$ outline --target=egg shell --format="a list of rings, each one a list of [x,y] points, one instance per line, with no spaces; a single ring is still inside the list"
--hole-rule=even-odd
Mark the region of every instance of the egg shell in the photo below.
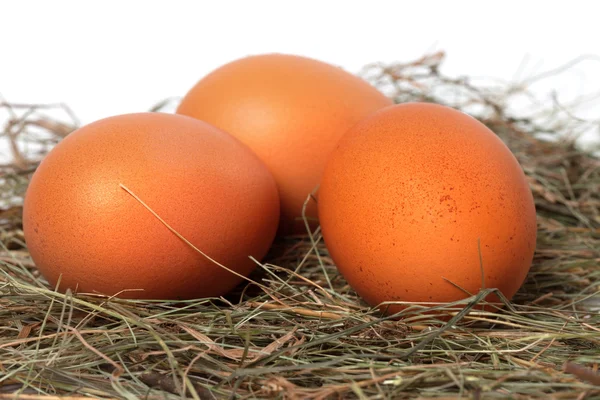
[[[265,165],[241,142],[213,126],[189,117],[157,113],[138,113],[106,118],[80,128],[66,137],[44,159],[33,176],[25,196],[23,223],[27,246],[36,265],[53,287],[61,277],[59,290],[75,289],[79,291],[114,295],[128,289],[144,289],[120,293],[120,297],[182,299],[223,295],[243,280],[208,260],[175,235],[119,184],[127,187],[178,232],[210,257],[243,275],[249,274],[256,265],[248,256],[260,259],[266,254],[276,233],[279,215],[279,201],[275,182]]]
[[[452,302],[469,296],[465,292],[477,294],[482,287],[482,268],[484,272],[484,288],[498,288],[509,300],[523,283],[531,264],[536,242],[536,214],[533,197],[522,169],[510,150],[491,130],[475,119],[459,111],[439,105],[424,103],[408,103],[388,107],[370,116],[352,128],[343,138],[327,164],[319,192],[319,214],[324,240],[339,270],[361,297],[374,306],[386,301],[431,302]],[[403,308],[397,305],[388,308],[388,313],[396,313]],[[492,296],[487,300],[498,300]]]
[[[248,145],[266,164],[274,176],[279,189],[282,211],[279,234],[307,233],[302,217],[302,208],[309,194],[318,186],[327,158],[343,134],[356,123],[376,110],[392,104],[391,100],[362,79],[327,63],[299,56],[280,54],[262,54],[237,60],[220,67],[199,81],[185,96],[177,109],[177,113],[194,117],[212,124],[230,133]],[[317,212],[315,203],[310,201],[306,214],[310,219],[316,220]]]

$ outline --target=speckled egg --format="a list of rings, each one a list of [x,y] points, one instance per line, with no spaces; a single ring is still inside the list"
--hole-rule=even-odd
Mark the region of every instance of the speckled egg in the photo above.
[[[506,145],[490,130],[477,120],[459,111],[439,105],[424,103],[409,103],[388,107],[368,117],[355,126],[343,137],[326,166],[319,192],[319,214],[324,240],[339,270],[358,294],[373,306],[389,301],[428,302],[452,302],[479,292],[482,287],[499,289],[509,300],[523,283],[531,264],[536,242],[536,213],[533,198],[522,168]],[[393,306],[386,310],[390,313],[399,311],[401,307]]]
[[[82,292],[138,298],[181,299],[224,295],[243,279],[218,266],[197,252],[172,232],[154,215],[120,185],[124,185],[169,225],[207,255],[242,276],[248,275],[256,266],[249,256],[261,259],[269,249],[278,227],[279,201],[275,182],[265,165],[241,142],[213,126],[189,117],[157,113],[138,113],[106,118],[83,127],[70,134],[47,155],[33,176],[25,196],[23,223],[27,246],[36,265],[49,283],[63,291],[69,288]]]
[[[391,100],[361,78],[332,65],[309,58],[283,54],[261,54],[240,59],[222,66],[201,79],[183,98],[177,110],[179,114],[191,116],[212,124],[230,133],[248,145],[270,169],[278,185],[281,201],[280,234],[307,233],[302,216],[303,205],[309,195],[318,185],[327,159],[344,133],[357,122],[378,109],[392,104]],[[309,219],[316,220],[317,212],[314,202],[309,202],[306,215]]]

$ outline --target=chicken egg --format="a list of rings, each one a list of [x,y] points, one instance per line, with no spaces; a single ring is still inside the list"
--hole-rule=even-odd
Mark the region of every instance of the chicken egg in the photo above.
[[[173,299],[220,296],[229,291],[257,266],[248,256],[260,259],[267,253],[277,230],[279,215],[279,201],[275,182],[268,169],[248,147],[226,133],[206,123],[185,116],[156,113],[140,113],[116,116],[96,121],[73,132],[52,149],[34,173],[25,196],[23,222],[26,242],[32,258],[44,277],[62,292],[68,288],[82,292],[140,298]],[[237,274],[225,270],[192,248],[165,226],[157,216],[208,256]],[[153,215],[141,201],[158,215]]]
[[[213,71],[198,82],[184,97],[176,111],[180,114],[187,115],[207,122],[230,133],[248,145],[270,169],[277,183],[281,200],[280,234],[307,233],[302,218],[303,206],[308,197],[318,185],[327,159],[341,137],[349,128],[368,115],[381,108],[392,104],[391,100],[365,81],[337,67],[310,58],[281,54],[264,54],[243,58],[229,63]],[[317,214],[315,203],[310,202],[305,215],[315,221]]]
[[[450,302],[460,300],[485,288],[497,288],[510,300],[523,283],[531,265],[536,243],[536,212],[532,194],[521,166],[506,145],[487,127],[472,117],[449,107],[426,103],[408,103],[384,108],[361,121],[346,133],[328,161],[319,191],[318,208],[323,237],[333,260],[341,273],[360,296],[373,306],[386,302]],[[398,312],[402,307],[395,305],[385,309],[389,313]],[[496,296],[489,296],[488,301],[497,301]]]

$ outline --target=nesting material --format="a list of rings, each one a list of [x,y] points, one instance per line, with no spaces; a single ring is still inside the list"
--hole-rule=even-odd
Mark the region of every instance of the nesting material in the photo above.
[[[367,66],[363,75],[398,102],[429,101],[467,111],[493,130],[510,148],[524,169],[537,209],[538,240],[532,268],[523,287],[502,310],[480,311],[488,292],[478,293],[464,302],[403,307],[397,320],[365,305],[335,269],[318,232],[278,241],[267,261],[250,277],[260,285],[242,284],[223,298],[174,302],[113,299],[90,294],[59,293],[51,289],[35,269],[24,242],[21,224],[21,201],[30,176],[48,148],[77,126],[77,121],[58,114],[59,108],[2,103],[3,139],[13,144],[14,160],[0,169],[0,396],[16,392],[38,399],[46,395],[69,395],[78,398],[218,398],[286,398],[290,399],[471,397],[476,398],[579,398],[600,396],[597,375],[600,350],[600,159],[576,146],[572,136],[598,123],[579,119],[559,104],[542,99],[524,115],[511,113],[511,105],[527,91],[527,82],[516,85],[479,82],[442,74],[442,52],[409,63]],[[551,70],[543,79],[553,79]]]

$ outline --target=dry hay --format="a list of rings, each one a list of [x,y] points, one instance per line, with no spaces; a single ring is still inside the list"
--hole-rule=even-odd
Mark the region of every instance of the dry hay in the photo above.
[[[335,269],[318,232],[277,243],[272,256],[251,277],[261,285],[243,285],[223,298],[180,302],[123,300],[92,295],[53,292],[37,273],[26,249],[21,226],[21,200],[31,174],[46,151],[79,124],[66,107],[0,104],[7,116],[3,136],[11,142],[15,161],[0,168],[0,218],[0,398],[12,398],[16,392],[25,400],[58,396],[102,398],[274,398],[301,399],[351,398],[557,398],[600,398],[600,380],[597,371],[600,360],[600,160],[575,145],[574,136],[599,124],[572,116],[571,108],[554,101],[537,101],[526,92],[535,79],[551,79],[560,69],[517,84],[489,82],[475,84],[472,79],[447,77],[441,73],[442,52],[405,64],[367,66],[363,75],[399,102],[426,101],[445,104],[471,113],[498,134],[514,152],[527,174],[538,212],[539,237],[533,266],[524,286],[505,310],[495,313],[472,310],[485,292],[457,304],[432,305],[426,314],[421,307],[407,307],[400,320],[385,318],[361,302]],[[530,100],[531,107],[525,117],[510,110],[517,98]],[[57,110],[65,111],[66,118],[57,117]],[[454,316],[448,323],[443,317],[449,313]]]

